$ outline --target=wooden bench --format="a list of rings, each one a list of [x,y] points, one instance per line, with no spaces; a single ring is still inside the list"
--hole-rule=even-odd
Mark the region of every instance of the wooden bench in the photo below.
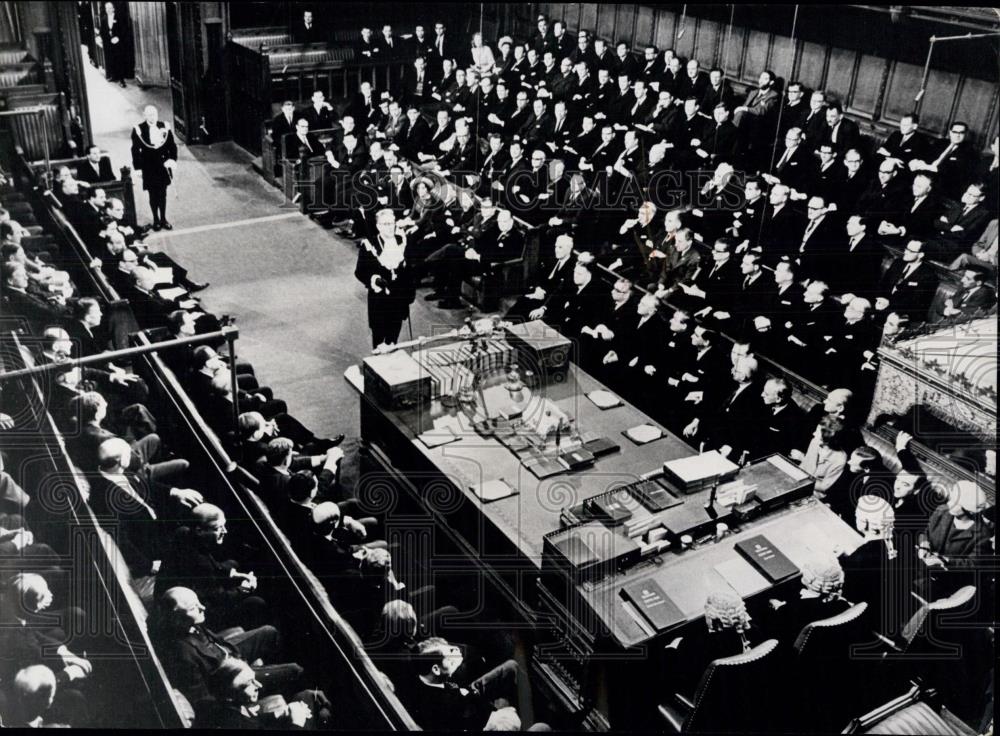
[[[63,93],[41,93],[6,99],[6,107],[0,107],[0,114],[5,120],[5,125],[12,131],[15,141],[23,150],[24,157],[31,162],[61,156],[67,151],[69,136],[69,122]]]
[[[345,44],[284,44],[251,48],[232,39],[226,46],[226,78],[231,88],[233,104],[233,140],[254,155],[262,155],[261,123],[268,117],[274,103],[287,99],[306,100],[317,89],[323,91],[328,100],[343,99],[358,89],[363,81],[370,81],[378,90],[395,87],[406,66],[412,63],[412,59],[404,58],[372,61],[355,59],[353,47]]]

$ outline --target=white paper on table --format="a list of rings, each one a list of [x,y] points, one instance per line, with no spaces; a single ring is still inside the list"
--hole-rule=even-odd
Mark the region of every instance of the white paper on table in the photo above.
[[[639,443],[646,443],[658,439],[663,436],[663,432],[658,427],[648,424],[643,424],[626,430],[627,437]]]
[[[795,482],[805,480],[810,477],[808,473],[781,456],[773,455],[767,458],[767,462],[779,469]]]
[[[744,598],[768,587],[770,583],[755,569],[745,560],[739,557],[734,557],[713,567],[739,595]]]
[[[595,390],[585,395],[596,405],[602,409],[607,409],[623,405],[621,399],[611,392],[604,390]]]

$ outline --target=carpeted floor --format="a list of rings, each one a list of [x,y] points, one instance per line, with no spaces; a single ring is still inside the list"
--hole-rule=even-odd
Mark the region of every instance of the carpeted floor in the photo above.
[[[358,434],[357,396],[342,377],[345,370],[370,352],[365,290],[353,277],[357,251],[355,244],[337,237],[284,204],[281,193],[264,182],[252,168],[249,154],[230,142],[190,148],[180,145],[176,183],[169,191],[167,215],[176,230],[152,235],[148,240],[186,266],[194,279],[211,281],[211,287],[201,294],[204,306],[215,313],[235,315],[240,333],[237,350],[254,364],[262,383],[273,387],[276,394],[286,399],[292,412],[320,435]],[[171,121],[168,90],[110,86],[99,72],[90,68],[87,77],[96,142],[110,152],[115,169],[130,162],[130,133],[146,103],[158,104],[162,120]],[[414,336],[457,325],[469,314],[464,310],[441,311],[418,297],[410,312]],[[136,198],[140,223],[152,219],[146,198],[137,181]]]

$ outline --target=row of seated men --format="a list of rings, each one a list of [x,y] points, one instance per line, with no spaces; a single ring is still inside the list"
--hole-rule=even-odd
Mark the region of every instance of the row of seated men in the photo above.
[[[64,437],[71,459],[87,479],[88,504],[113,533],[138,591],[153,593],[160,622],[175,621],[181,610],[193,611],[187,596],[201,596],[211,608],[210,623],[229,635],[226,647],[216,648],[212,632],[172,629],[168,623],[156,628],[161,655],[173,682],[194,709],[198,724],[252,727],[322,725],[330,719],[330,706],[320,690],[302,690],[307,683],[302,667],[288,663],[261,693],[267,696],[258,704],[257,679],[249,665],[282,664],[280,639],[266,600],[258,593],[255,573],[221,553],[226,532],[224,510],[207,503],[201,492],[189,487],[193,473],[159,429],[146,382],[129,367],[109,361],[81,367],[68,365],[70,359],[98,355],[111,347],[100,300],[77,295],[60,305],[18,288],[25,271],[23,263],[5,263],[5,313],[25,327],[24,343],[37,347],[35,364],[68,363],[45,387],[47,407]],[[68,649],[66,631],[83,631],[76,612],[34,623],[53,602],[44,580],[24,577],[10,582],[11,594],[4,597],[5,670],[0,685],[10,689],[10,723],[38,721],[86,725],[86,682],[93,665]],[[193,395],[212,401],[231,401],[228,366],[213,348],[205,346],[164,355]],[[52,555],[51,549],[35,540],[20,511],[31,498],[4,473],[3,553],[33,556]],[[263,411],[325,451],[340,440],[317,438],[285,413],[286,405],[254,380],[252,366],[241,362],[239,382],[243,407]],[[67,198],[65,186],[59,195],[93,248],[113,241],[97,230],[97,217],[78,216],[73,208],[92,208],[102,224],[119,234],[120,213],[110,214],[98,195],[79,202]],[[174,308],[165,320],[173,337],[195,334],[193,313]],[[233,431],[231,406],[213,411],[219,431]],[[11,401],[11,413],[0,417],[3,432],[24,430]],[[22,600],[34,609],[18,613],[11,606]],[[18,595],[22,582],[39,592]],[[51,710],[29,705],[43,702],[48,692]],[[58,687],[49,687],[48,670],[55,673]],[[44,664],[48,671],[30,669],[21,676],[18,670]],[[220,389],[215,373],[225,374],[227,384]],[[18,222],[8,223],[12,232],[20,233]],[[9,626],[18,617],[22,627]],[[66,630],[50,624],[58,620]]]
[[[0,385],[0,556],[5,564],[0,580],[0,721],[8,727],[35,727],[49,725],[88,726],[96,715],[91,708],[97,691],[108,684],[100,664],[88,659],[85,651],[99,641],[91,639],[84,610],[69,604],[72,570],[38,532],[59,534],[58,526],[52,521],[51,490],[23,487],[19,481],[31,476],[25,469],[32,459],[24,453],[24,438],[45,430],[31,421],[31,385],[10,380]],[[7,329],[20,332],[23,345],[33,345],[34,318],[49,308],[72,309],[79,292],[69,272],[60,268],[70,261],[57,240],[47,238],[38,225],[39,218],[30,200],[4,183],[0,196],[0,226],[3,242],[3,312]],[[21,367],[22,361],[13,343],[5,337],[1,362],[6,371]],[[108,371],[101,375],[112,386],[125,390],[129,380]]]

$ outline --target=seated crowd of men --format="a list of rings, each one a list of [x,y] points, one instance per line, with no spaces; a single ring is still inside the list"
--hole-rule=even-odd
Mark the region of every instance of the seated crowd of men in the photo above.
[[[991,552],[993,525],[982,490],[974,486],[943,495],[922,475],[902,433],[897,447],[903,470],[889,472],[860,434],[883,339],[907,334],[927,323],[953,324],[995,311],[1000,151],[994,138],[990,160],[982,161],[966,124],[956,120],[942,142],[920,132],[918,114],[905,114],[889,137],[871,144],[830,96],[764,70],[745,97],[736,92],[721,70],[650,47],[638,61],[625,41],[615,47],[583,30],[573,42],[560,22],[550,26],[543,15],[533,36],[522,43],[503,36],[491,52],[477,33],[464,54],[449,41],[447,54],[420,28],[395,46],[365,29],[358,53],[416,57],[406,74],[381,92],[365,82],[339,115],[319,91],[302,111],[289,100],[270,126],[282,134],[286,162],[326,158],[319,180],[299,179],[300,193],[311,198],[313,215],[341,222],[348,237],[370,238],[378,211],[391,209],[407,238],[406,259],[434,282],[429,299],[457,308],[461,278],[489,271],[511,254],[520,254],[527,228],[541,233],[541,261],[533,281],[505,312],[508,319],[541,319],[575,341],[578,363],[691,443],[744,462],[780,451],[816,477],[816,494],[852,525],[862,496],[877,497],[896,517],[925,530],[919,556],[930,569],[960,570]],[[805,413],[793,399],[791,383],[760,361],[762,357],[831,390],[825,403]],[[959,288],[946,299],[937,297],[941,276],[951,269]],[[995,455],[986,452],[986,471],[995,477]],[[952,574],[937,592],[968,578]]]
[[[270,126],[289,163],[326,159],[318,180],[301,168],[296,195],[308,198],[312,216],[346,225],[342,233],[369,238],[378,209],[392,208],[408,236],[407,260],[435,279],[434,295],[446,307],[460,307],[455,282],[471,272],[488,272],[514,249],[496,247],[503,212],[542,232],[540,287],[532,296],[548,321],[565,322],[567,312],[601,312],[603,298],[586,291],[574,296],[570,269],[551,270],[556,236],[571,235],[574,252],[590,252],[600,268],[656,292],[660,303],[683,308],[709,329],[755,333],[761,352],[823,385],[835,369],[862,383],[874,378],[872,357],[887,323],[892,333],[929,321],[956,321],[989,311],[995,304],[999,143],[992,141],[992,160],[982,164],[967,124],[955,121],[943,142],[921,133],[918,114],[905,115],[886,140],[869,144],[839,102],[792,79],[785,84],[783,101],[776,73],[766,69],[746,96],[739,96],[720,68],[704,71],[698,61],[648,47],[642,64],[622,42],[613,53],[605,41],[581,30],[574,44],[562,26],[539,17],[538,31],[523,43],[501,37],[493,55],[477,33],[464,53],[449,42],[450,55],[442,55],[420,27],[392,48],[416,57],[407,73],[380,92],[365,81],[339,114],[319,90],[301,111],[289,100]],[[960,288],[947,300],[935,300],[941,271],[952,268]]]
[[[276,621],[254,572],[228,554],[224,510],[190,487],[194,473],[168,437],[161,438],[148,384],[130,365],[106,361],[76,367],[71,360],[103,353],[114,345],[100,299],[82,295],[69,273],[56,267],[73,259],[56,239],[43,237],[22,226],[11,214],[35,220],[30,204],[20,198],[1,213],[4,247],[3,311],[34,352],[35,365],[58,364],[52,381],[41,381],[48,410],[64,438],[70,458],[86,480],[86,500],[100,522],[112,531],[137,591],[154,595],[151,629],[172,684],[186,697],[199,724],[238,727],[321,726],[331,720],[331,705],[300,665],[285,662]],[[3,491],[0,513],[0,553],[5,557],[51,558],[51,567],[33,564],[30,572],[6,573],[0,581],[0,715],[5,725],[89,725],[93,716],[87,707],[91,676],[101,666],[86,659],[87,638],[83,610],[59,604],[69,595],[68,571],[59,568],[56,553],[33,534],[24,511],[33,498],[5,471],[0,475]],[[199,309],[188,292],[184,298],[156,293],[158,289],[194,291],[206,286],[190,281],[181,266],[142,243],[141,232],[127,226],[121,200],[106,201],[102,188],[89,186],[81,198],[79,183],[68,169],[59,172],[56,202],[90,250],[103,256],[87,266],[101,269],[129,298],[142,328],[166,327],[171,337],[195,335],[206,319],[218,329],[219,320]],[[224,437],[233,434],[229,360],[210,346],[183,347],[162,356]],[[332,449],[341,439],[318,438],[287,414],[287,406],[266,387],[259,386],[249,363],[236,363],[241,405],[265,415],[317,452]],[[15,384],[10,383],[0,420],[0,447],[6,434],[30,431],[29,412],[17,411]],[[147,280],[134,274],[162,272],[162,277]]]

